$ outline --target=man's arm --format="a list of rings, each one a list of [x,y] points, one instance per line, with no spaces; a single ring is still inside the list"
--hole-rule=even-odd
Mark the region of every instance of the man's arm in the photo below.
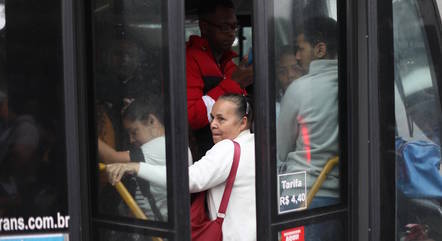
[[[104,163],[108,164],[113,163],[130,162],[130,155],[128,151],[115,151],[115,150],[100,139],[98,139],[98,150],[100,159],[102,159]]]

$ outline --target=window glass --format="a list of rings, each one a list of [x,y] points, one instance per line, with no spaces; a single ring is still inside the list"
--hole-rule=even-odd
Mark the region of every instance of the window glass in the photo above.
[[[242,30],[242,39],[243,49],[242,56],[247,56],[251,53],[248,52],[252,51],[252,46],[253,42],[252,35],[252,27],[243,27]]]
[[[190,19],[185,21],[185,41],[187,42],[192,35],[196,35],[200,36],[200,31],[198,23],[198,20],[192,19]]]
[[[14,233],[24,234],[54,232],[66,232],[69,224],[67,196],[66,152],[65,140],[63,79],[61,25],[61,5],[59,1],[32,2],[24,1],[8,1],[0,0],[0,7],[0,236],[7,236]],[[7,7],[7,15],[4,14]]]
[[[3,0],[1,1],[0,2],[0,30],[2,30],[5,26],[6,22],[5,15],[5,1]]]
[[[94,1],[93,22],[94,69],[96,124],[98,144],[99,162],[107,165],[105,169],[101,169],[97,184],[97,208],[100,213],[114,216],[129,217],[159,221],[168,221],[166,170],[166,144],[164,118],[164,75],[168,68],[162,64],[163,60],[162,50],[167,42],[162,38],[164,29],[163,0],[141,0],[139,1]],[[121,194],[122,183],[137,205],[133,207],[129,206]],[[158,170],[146,175],[146,170]],[[137,207],[142,211],[136,211]]]
[[[278,240],[281,241],[332,241],[345,240],[344,235],[345,234],[342,221],[338,219],[333,219],[329,220],[297,227],[284,230],[278,233]]]
[[[441,17],[441,21],[442,19],[442,0],[436,0],[436,3],[438,7],[439,16]]]
[[[399,240],[442,240],[442,233],[441,229],[442,223],[441,207],[442,193],[442,178],[440,164],[440,142],[441,112],[439,87],[441,79],[437,79],[434,70],[435,66],[431,58],[430,51],[440,51],[440,45],[435,49],[429,45],[417,1],[413,0],[393,0],[393,17],[395,69],[395,96],[396,138],[395,142],[396,154],[397,226]]]
[[[279,214],[300,210],[336,204],[340,202],[339,146],[338,109],[338,58],[337,49],[338,43],[336,1],[330,0],[320,0],[298,1],[285,0],[275,1],[274,40],[275,45],[273,50],[275,56],[273,81],[275,85],[276,123],[278,186],[278,210]],[[323,183],[319,181],[321,173],[329,173],[324,175]]]

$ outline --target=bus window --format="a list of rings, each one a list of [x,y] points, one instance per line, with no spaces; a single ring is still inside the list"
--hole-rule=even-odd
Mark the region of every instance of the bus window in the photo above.
[[[434,23],[424,22],[422,15],[437,13],[437,8],[433,13],[421,12],[420,4],[431,4],[431,0],[422,1],[408,0],[393,1],[394,60],[395,72],[395,96],[396,138],[395,142],[396,150],[396,159],[397,237],[401,240],[416,240],[415,237],[419,237],[419,240],[442,240],[441,228],[442,224],[441,206],[442,192],[442,174],[440,166],[441,115],[440,92],[441,76],[437,76],[435,69],[438,65],[434,63],[430,51],[436,51],[440,56],[441,50],[439,45],[431,45],[430,37],[434,39],[435,35],[431,35],[425,30],[434,26],[440,29],[440,20],[436,18]]]
[[[313,0],[301,2],[285,0],[286,1],[275,1],[274,13],[275,17],[274,24],[274,78],[275,86],[277,157],[278,213],[282,214],[296,211],[332,205],[340,203],[340,179],[339,166],[340,158],[338,117],[339,113],[338,87],[338,54],[337,50],[338,42],[336,1],[317,1]],[[322,172],[328,172],[322,184],[318,181]]]
[[[163,58],[162,50],[168,42],[162,39],[164,29],[162,19],[163,0],[152,1],[114,1],[110,4],[102,1],[94,1],[95,7],[93,14],[93,45],[95,58],[94,65],[95,98],[96,121],[99,163],[103,164],[96,185],[97,202],[95,207],[99,214],[117,217],[126,217],[168,222],[168,211],[166,173],[166,144],[164,116],[164,75],[162,71],[168,70],[163,64]],[[129,205],[121,193],[122,183],[135,201],[136,207]],[[146,175],[146,170],[156,168],[160,171],[152,171],[155,175]]]
[[[61,19],[61,3],[56,1],[35,2],[0,0],[0,237],[6,237],[13,234],[26,234],[67,232],[69,226],[67,178],[66,168],[67,162],[63,77],[61,25],[53,19]]]

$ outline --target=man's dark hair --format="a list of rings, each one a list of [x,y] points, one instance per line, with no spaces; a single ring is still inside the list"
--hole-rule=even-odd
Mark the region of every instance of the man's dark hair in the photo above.
[[[327,47],[327,54],[333,59],[337,54],[337,22],[333,19],[329,17],[323,16],[316,17],[310,18],[304,21],[303,29],[302,33],[304,34],[304,39],[308,42],[313,46],[321,42],[325,43]]]
[[[198,9],[198,15],[199,19],[203,19],[207,17],[207,16],[215,13],[217,7],[222,7],[234,9],[235,8],[234,3],[230,0],[200,0],[200,3]]]

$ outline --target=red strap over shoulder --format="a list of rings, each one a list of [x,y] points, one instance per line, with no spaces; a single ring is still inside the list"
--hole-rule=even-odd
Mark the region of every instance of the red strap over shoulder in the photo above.
[[[224,219],[225,215],[225,214],[228,204],[233,186],[236,176],[237,170],[239,165],[240,153],[240,146],[237,142],[233,141],[234,146],[234,150],[233,161],[229,176],[228,177],[226,183],[224,192],[220,206],[218,210],[218,215],[217,219],[221,221],[221,224]]]

